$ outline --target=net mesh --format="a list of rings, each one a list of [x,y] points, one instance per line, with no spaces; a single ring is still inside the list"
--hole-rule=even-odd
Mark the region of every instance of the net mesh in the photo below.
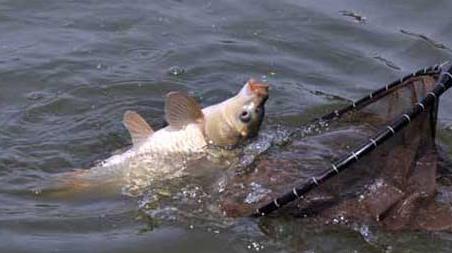
[[[312,215],[342,221],[358,220],[375,221],[391,229],[413,228],[422,228],[434,230],[452,228],[452,214],[449,203],[440,203],[436,201],[437,191],[438,152],[435,143],[436,118],[438,101],[431,106],[426,107],[420,115],[414,119],[408,118],[412,123],[383,144],[335,177],[311,191],[279,212],[291,213],[297,215]],[[390,123],[403,116],[405,112],[414,106],[431,92],[439,77],[438,71],[408,78],[395,86],[387,87],[382,91],[369,95],[367,100],[363,100],[339,112],[337,111],[304,128],[296,134],[291,142],[277,150],[271,151],[257,160],[252,168],[244,172],[231,172],[220,201],[223,210],[230,216],[240,216],[253,213],[256,208],[272,201],[288,191],[291,187],[296,187],[331,170],[331,163],[350,153],[354,148],[367,142],[382,129],[388,128],[392,131]]]

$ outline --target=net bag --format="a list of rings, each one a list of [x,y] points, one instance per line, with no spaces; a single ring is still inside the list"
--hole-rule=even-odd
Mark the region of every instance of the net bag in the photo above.
[[[411,227],[433,229],[452,229],[452,214],[449,203],[443,203],[437,199],[438,191],[437,176],[439,157],[435,141],[436,126],[439,98],[452,84],[451,68],[445,71],[440,64],[421,70],[385,86],[344,108],[331,112],[297,131],[293,134],[290,142],[277,150],[271,150],[257,160],[252,168],[244,172],[232,172],[220,200],[221,207],[228,216],[242,216],[248,214],[255,216],[265,216],[277,210],[279,214],[288,213],[299,215],[317,215],[330,218],[336,216],[348,219],[372,220],[394,229]]]

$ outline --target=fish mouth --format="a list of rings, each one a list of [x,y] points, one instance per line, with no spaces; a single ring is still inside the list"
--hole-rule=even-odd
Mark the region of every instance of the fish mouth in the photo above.
[[[258,81],[254,79],[249,79],[247,83],[252,96],[253,96],[253,100],[256,106],[256,112],[258,112],[263,111],[264,107],[265,104],[269,97],[269,93],[270,85]]]
[[[247,82],[252,93],[257,96],[264,99],[264,103],[265,102],[269,95],[269,91],[270,85],[260,82],[254,79],[249,79],[248,82]]]
[[[248,128],[246,132],[246,136],[242,135],[244,137],[249,138],[253,138],[257,136],[264,119],[265,113],[265,104],[269,97],[269,93],[270,85],[260,82],[254,79],[250,79],[247,83],[249,87],[249,89],[252,93],[254,97],[254,102],[256,106],[254,111],[256,115],[256,119],[254,123],[250,126]]]

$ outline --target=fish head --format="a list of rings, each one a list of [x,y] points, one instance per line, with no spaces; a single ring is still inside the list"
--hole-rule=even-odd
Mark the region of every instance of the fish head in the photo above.
[[[206,121],[206,134],[208,139],[215,144],[222,145],[234,145],[243,140],[257,136],[265,114],[265,103],[269,96],[269,85],[250,79],[235,96],[219,104],[214,106],[211,110],[207,109],[205,113]]]
[[[232,123],[237,131],[244,138],[249,138],[254,137],[257,135],[265,115],[265,102],[267,101],[269,94],[269,85],[258,82],[251,78],[244,86],[241,90],[238,95],[237,104],[238,109],[233,111],[229,110],[232,115],[234,115]],[[231,107],[231,109],[235,107]]]

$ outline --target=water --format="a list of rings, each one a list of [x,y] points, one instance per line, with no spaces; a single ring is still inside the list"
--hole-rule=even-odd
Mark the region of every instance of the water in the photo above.
[[[206,106],[233,95],[249,77],[260,78],[272,84],[271,98],[267,104],[266,127],[293,127],[341,103],[342,99],[353,100],[409,72],[451,59],[452,23],[450,1],[371,1],[346,0],[302,1],[183,1],[49,1],[1,0],[0,5],[0,108],[0,239],[2,252],[76,252],[87,251],[110,252],[338,252],[448,252],[452,243],[451,234],[414,232],[388,234],[371,227],[347,229],[321,225],[287,218],[264,220],[205,217],[194,210],[149,207],[142,208],[141,204],[154,202],[108,192],[94,192],[73,196],[50,196],[33,190],[46,178],[78,168],[86,168],[113,152],[130,144],[129,137],[121,123],[123,111],[138,110],[156,129],[164,125],[163,112],[164,95],[171,90],[184,90],[195,96]],[[180,197],[191,208],[199,199],[208,206],[209,198],[198,186],[204,180],[202,176],[192,182],[174,182],[168,193],[188,194]],[[444,147],[452,156],[452,118],[450,93],[445,93],[440,110],[440,137]],[[158,196],[164,200],[166,195],[162,189]]]

